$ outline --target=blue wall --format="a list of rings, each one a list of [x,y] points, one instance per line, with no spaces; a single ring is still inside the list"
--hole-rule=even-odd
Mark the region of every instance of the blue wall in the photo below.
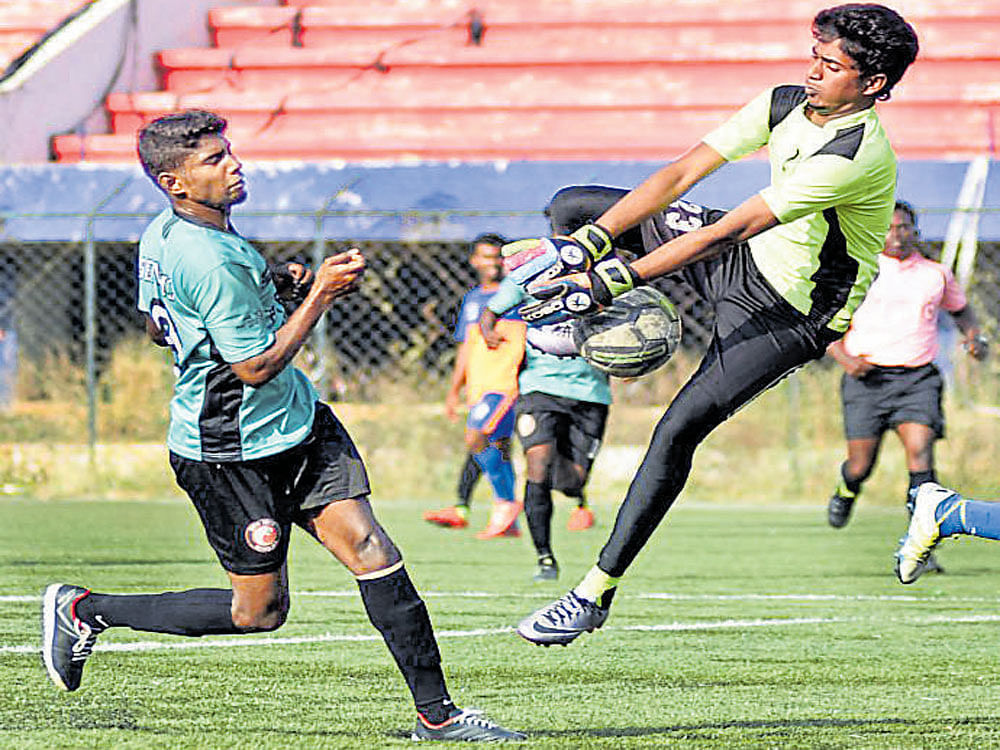
[[[323,233],[333,239],[467,240],[483,230],[499,231],[511,237],[540,235],[548,230],[540,211],[554,191],[568,184],[593,183],[631,187],[661,166],[657,162],[493,162],[470,164],[365,165],[325,163],[246,163],[250,199],[234,212],[234,222],[245,235],[265,239],[309,239],[315,235],[315,216],[265,216],[259,212],[315,212],[325,207],[345,214],[324,218]],[[0,239],[44,240],[83,239],[87,222],[81,217],[12,218],[12,214],[88,213],[123,184],[124,188],[103,206],[103,213],[150,214],[163,209],[164,199],[137,167],[44,164],[0,167]],[[968,165],[963,162],[910,161],[899,164],[899,195],[921,210],[921,228],[926,239],[941,239]],[[698,185],[686,197],[712,207],[730,208],[768,183],[768,165],[760,159],[727,165]],[[107,240],[136,240],[148,217],[108,218],[95,221],[95,238]],[[980,222],[981,238],[1000,241],[1000,212],[986,212]],[[987,189],[985,207],[1000,207],[1000,172],[994,163]]]

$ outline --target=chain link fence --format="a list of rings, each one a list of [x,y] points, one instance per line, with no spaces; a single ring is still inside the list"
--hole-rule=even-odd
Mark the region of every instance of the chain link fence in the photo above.
[[[449,376],[456,352],[451,332],[462,297],[476,282],[466,242],[438,242],[334,241],[320,238],[312,241],[254,241],[255,245],[270,262],[295,261],[315,265],[316,259],[358,246],[368,259],[368,271],[359,292],[333,306],[305,357],[305,367],[325,365],[325,372],[313,372],[327,396],[335,397],[347,390],[363,397],[366,388],[381,379],[406,377],[437,383]],[[142,316],[136,311],[135,242],[29,242],[0,240],[0,327],[16,341],[16,358],[22,362],[63,362],[86,369],[91,358],[98,377],[118,342],[144,333]],[[684,286],[666,279],[657,283],[672,297],[686,321],[686,345],[696,346],[705,340],[710,314]],[[46,395],[24,383],[28,399]]]
[[[255,241],[268,261],[298,261],[314,265],[319,258],[357,245],[365,254],[370,267],[359,292],[340,301],[323,321],[300,360],[327,399],[377,400],[386,384],[401,385],[422,394],[436,391],[448,378],[456,355],[451,331],[462,296],[475,282],[465,242],[334,241],[318,237],[307,241]],[[98,382],[117,345],[144,335],[143,321],[135,309],[135,243],[88,240],[69,242],[26,242],[0,238],[0,400],[49,398],[45,379],[30,374],[52,367],[79,368],[92,413],[96,407]],[[980,243],[969,292],[987,335],[995,341],[1000,300],[1000,243]],[[676,304],[684,322],[684,347],[698,353],[707,339],[712,313],[684,284],[665,277],[657,282]],[[938,258],[941,244],[927,243],[926,253]]]

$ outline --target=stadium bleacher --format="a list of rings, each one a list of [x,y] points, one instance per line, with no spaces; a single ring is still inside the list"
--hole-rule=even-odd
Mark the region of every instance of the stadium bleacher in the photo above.
[[[812,0],[734,3],[684,2],[652,5],[631,0],[562,0],[544,3],[525,0],[432,0],[353,2],[346,0],[302,0],[281,5],[216,8],[208,13],[215,47],[164,50],[158,55],[163,91],[110,94],[106,102],[112,133],[56,136],[52,145],[58,161],[132,161],[136,128],[158,115],[181,108],[208,107],[228,117],[242,156],[252,159],[545,159],[662,159],[672,157],[769,83],[801,81],[809,49],[803,28],[822,3]],[[964,159],[993,151],[1000,122],[1000,52],[995,31],[1000,25],[1000,5],[992,0],[896,2],[921,35],[921,55],[888,104],[878,106],[899,156],[914,159]]]

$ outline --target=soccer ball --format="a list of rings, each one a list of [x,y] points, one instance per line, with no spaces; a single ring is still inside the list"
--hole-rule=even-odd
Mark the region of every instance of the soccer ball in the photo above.
[[[615,377],[638,377],[649,373],[666,363],[676,349],[681,339],[681,321],[673,305],[665,295],[648,285],[631,290],[615,299],[612,305],[601,311],[578,320],[573,333],[579,354],[598,370]]]

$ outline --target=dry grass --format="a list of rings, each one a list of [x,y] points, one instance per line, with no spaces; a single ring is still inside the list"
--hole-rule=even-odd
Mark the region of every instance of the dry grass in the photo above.
[[[22,367],[21,399],[0,420],[0,492],[23,492],[40,497],[160,497],[177,494],[163,445],[173,373],[163,353],[138,340],[119,345],[99,382],[98,445],[92,453],[86,443],[86,407],[82,376],[65,361]],[[832,488],[844,452],[838,391],[839,370],[828,363],[815,363],[769,391],[721,427],[700,447],[684,497],[716,503],[823,503]],[[366,390],[379,398],[374,403],[338,403],[333,407],[349,429],[367,461],[377,498],[416,498],[436,503],[450,502],[463,456],[462,425],[447,422],[442,408],[443,385],[411,378],[366,383]],[[938,444],[937,463],[941,480],[982,498],[1000,496],[1000,473],[994,464],[1000,437],[1000,415],[987,405],[1000,403],[994,364],[970,366],[962,362],[947,400],[948,439]],[[589,493],[595,505],[616,505],[623,495],[665,405],[697,363],[682,353],[656,374],[634,382],[615,382],[615,396],[604,447],[595,465]],[[865,503],[899,506],[906,483],[906,472],[899,443],[891,434],[885,441],[878,468],[865,487]],[[483,503],[489,492],[484,481],[478,495]],[[24,384],[33,377],[49,381]]]

